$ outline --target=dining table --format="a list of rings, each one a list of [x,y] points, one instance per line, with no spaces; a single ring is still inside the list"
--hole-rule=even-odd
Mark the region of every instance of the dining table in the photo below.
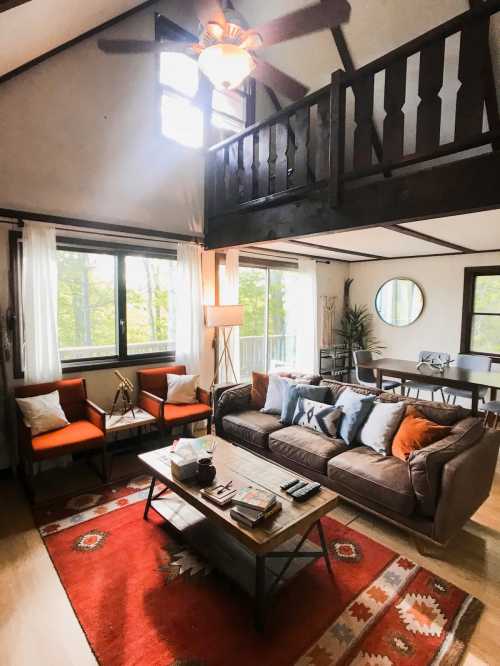
[[[424,364],[420,364],[416,362],[391,358],[382,358],[360,363],[361,367],[370,368],[375,372],[377,388],[382,388],[384,377],[396,378],[401,380],[403,393],[405,381],[410,380],[438,386],[454,388],[470,391],[472,401],[471,410],[473,415],[478,415],[479,399],[479,392],[482,386],[491,390],[491,400],[496,400],[497,392],[500,388],[500,372],[489,372],[475,371],[450,365],[440,369]]]

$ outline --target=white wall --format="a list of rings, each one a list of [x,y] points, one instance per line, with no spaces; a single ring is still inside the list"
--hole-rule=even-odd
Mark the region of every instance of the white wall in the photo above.
[[[164,139],[161,135],[155,54],[106,55],[97,48],[97,37],[154,39],[154,12],[159,10],[187,29],[194,29],[194,18],[188,10],[192,4],[177,0],[163,0],[114,26],[70,48],[0,85],[0,135],[2,139],[2,157],[0,163],[0,207],[26,210],[158,229],[186,234],[202,231],[203,193],[203,160],[201,154]]]
[[[384,356],[412,360],[416,359],[420,350],[446,351],[456,354],[460,349],[464,271],[464,267],[496,265],[500,265],[500,252],[473,255],[447,256],[399,260],[352,263],[350,267],[350,275],[354,280],[351,289],[351,303],[359,305],[367,305],[373,314],[374,335],[385,345]],[[422,314],[418,320],[409,327],[399,328],[385,324],[377,315],[374,306],[375,297],[379,288],[385,281],[395,277],[404,277],[413,279],[422,289],[425,302]]]

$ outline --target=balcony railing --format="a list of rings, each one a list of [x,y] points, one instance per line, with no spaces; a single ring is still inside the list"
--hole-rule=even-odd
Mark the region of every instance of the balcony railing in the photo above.
[[[93,346],[64,347],[60,349],[61,361],[72,361],[85,359],[104,358],[117,356],[118,352],[116,345],[91,345]],[[164,353],[173,352],[175,348],[175,341],[158,341],[135,343],[131,343],[127,345],[127,353],[131,356],[145,354]]]
[[[291,367],[295,365],[296,349],[296,336],[292,335],[270,335],[267,340],[267,350],[265,336],[250,336],[240,337],[240,376],[242,380],[248,379],[251,375],[251,371],[262,371],[266,371],[266,350],[269,361],[267,365],[267,370],[272,371],[284,367]]]
[[[486,0],[469,10],[349,75],[340,70],[333,74],[331,84],[295,103],[267,119],[212,147],[208,154],[206,173],[206,212],[209,219],[250,208],[266,206],[304,197],[313,191],[328,188],[332,207],[340,206],[344,182],[378,174],[390,175],[393,170],[459,153],[488,144],[499,145],[500,126],[489,52],[489,18],[500,10],[499,0]],[[455,119],[452,141],[442,136],[443,116],[441,91],[458,91],[445,112]],[[455,35],[459,36],[458,73],[445,66],[447,41]],[[376,79],[384,84],[380,128],[374,121],[377,86]],[[412,99],[407,87],[410,58],[412,67],[417,66],[418,92]],[[407,141],[407,130],[416,115],[416,137],[414,142]],[[346,122],[346,112],[353,110],[353,122]],[[488,125],[484,122],[485,106],[488,113]]]

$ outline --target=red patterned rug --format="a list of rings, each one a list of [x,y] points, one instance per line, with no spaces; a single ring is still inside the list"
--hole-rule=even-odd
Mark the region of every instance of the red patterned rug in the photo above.
[[[263,635],[254,632],[250,599],[165,531],[159,516],[152,511],[147,523],[142,517],[148,477],[139,477],[124,485],[116,485],[37,509],[36,520],[49,553],[96,658],[104,666],[128,666],[134,664],[190,666],[276,666],[327,666],[351,664],[357,666],[452,666],[458,663],[482,611],[482,604],[468,594],[380,544],[330,518],[322,520],[336,577],[333,584],[321,559],[303,569],[279,594],[269,614],[267,629]]]

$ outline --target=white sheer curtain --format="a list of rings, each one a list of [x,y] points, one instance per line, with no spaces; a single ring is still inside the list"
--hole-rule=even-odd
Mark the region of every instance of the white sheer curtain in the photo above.
[[[25,383],[40,383],[53,381],[62,378],[58,339],[58,295],[56,234],[54,226],[38,223],[26,223],[23,230],[23,252],[22,297],[24,324],[24,371]]]
[[[186,365],[188,374],[200,374],[201,368],[200,358],[203,346],[203,315],[202,292],[201,250],[197,245],[178,244],[177,249],[176,317],[176,362]]]
[[[239,251],[236,249],[231,249],[226,252],[226,260],[224,278],[224,283],[221,290],[221,305],[235,305],[239,304]],[[231,334],[229,348],[237,380],[239,381],[240,377],[240,342],[239,327],[234,327]],[[225,376],[231,377],[233,375],[230,368]]]
[[[298,370],[305,372],[317,372],[319,363],[318,356],[318,332],[319,328],[318,323],[317,266],[316,261],[302,258],[298,262],[298,282],[295,303],[295,307],[300,315],[300,325],[297,332],[296,351],[296,366]]]

